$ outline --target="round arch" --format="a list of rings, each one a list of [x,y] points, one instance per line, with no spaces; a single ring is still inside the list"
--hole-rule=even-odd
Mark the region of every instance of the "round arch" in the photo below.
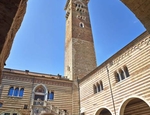
[[[108,110],[109,111],[111,115],[113,115],[109,108],[107,107],[102,107],[98,109],[97,109],[95,113],[94,114],[94,115],[98,115],[104,110]]]
[[[128,103],[135,99],[139,99],[140,100],[146,104],[147,104],[148,107],[150,107],[150,103],[148,103],[148,102],[145,98],[138,96],[131,96],[129,97],[125,99],[124,99],[119,108],[118,115],[124,115],[124,112],[126,107]]]

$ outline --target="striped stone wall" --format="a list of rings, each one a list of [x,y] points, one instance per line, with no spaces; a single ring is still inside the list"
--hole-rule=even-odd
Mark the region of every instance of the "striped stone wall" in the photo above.
[[[3,106],[4,107],[0,108],[0,113],[3,111],[14,109],[18,110],[19,111],[24,111],[24,105],[28,105],[28,109],[25,111],[31,111],[31,108],[30,110],[32,100],[33,88],[37,86],[38,85],[42,84],[46,86],[47,90],[54,91],[54,100],[50,101],[50,104],[55,106],[62,110],[67,110],[71,115],[72,111],[72,81],[69,80],[64,78],[60,78],[59,76],[46,75],[44,76],[40,74],[38,74],[34,75],[29,73],[23,72],[17,72],[19,71],[14,72],[13,70],[9,71],[7,70],[6,72],[4,69],[2,76],[3,77],[2,81],[1,90],[2,88],[0,100],[3,104]],[[22,88],[24,88],[24,94],[22,98],[16,97],[12,97],[8,96],[8,92],[10,87],[13,87],[11,86]]]
[[[150,104],[150,88],[149,90],[150,82],[150,35],[149,35],[147,31],[142,34],[126,46],[111,57],[93,71],[86,76],[82,79],[80,81],[80,98],[81,110],[83,109],[86,115],[95,115],[96,111],[100,109],[105,108],[109,110],[113,115],[120,115],[119,111],[120,111],[121,106],[125,100],[135,97],[138,97],[143,99]],[[114,74],[115,71],[118,71],[124,67],[125,65],[128,69],[129,73],[129,77],[125,78],[125,79],[118,82],[117,81]],[[93,87],[93,85],[100,81],[102,80],[104,89],[103,90],[99,92],[94,94]]]

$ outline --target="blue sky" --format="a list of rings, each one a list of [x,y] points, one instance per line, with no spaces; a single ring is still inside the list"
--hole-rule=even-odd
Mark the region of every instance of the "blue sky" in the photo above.
[[[24,19],[20,28],[16,35],[11,51],[10,55],[6,62],[6,68],[9,68],[23,70],[28,70],[34,72],[52,74],[59,74],[64,75],[64,56],[65,34],[65,14],[64,7],[66,3],[66,0],[60,0],[59,2],[56,0],[28,0],[27,10]],[[91,0],[89,3],[89,9],[91,21],[93,35],[95,47],[97,62],[98,66],[130,42],[135,38],[145,31],[145,29],[138,19],[134,15],[120,0]]]

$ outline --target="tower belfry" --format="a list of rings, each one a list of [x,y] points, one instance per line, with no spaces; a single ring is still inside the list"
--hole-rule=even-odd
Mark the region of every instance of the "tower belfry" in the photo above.
[[[72,80],[79,78],[80,79],[90,72],[91,71],[96,68],[96,58],[95,54],[94,45],[93,39],[91,26],[88,8],[88,4],[89,0],[67,0],[66,7],[65,5],[66,15],[66,31],[65,50],[65,76],[68,76],[69,79]]]

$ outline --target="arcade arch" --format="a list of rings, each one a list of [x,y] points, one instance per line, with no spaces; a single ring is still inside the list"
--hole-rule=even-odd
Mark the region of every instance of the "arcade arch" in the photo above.
[[[108,110],[110,109],[105,108],[101,108],[98,110],[97,111],[95,114],[96,115],[114,115]]]
[[[118,115],[150,115],[150,106],[148,102],[144,99],[139,97],[132,97],[130,98],[125,100],[121,105]]]

